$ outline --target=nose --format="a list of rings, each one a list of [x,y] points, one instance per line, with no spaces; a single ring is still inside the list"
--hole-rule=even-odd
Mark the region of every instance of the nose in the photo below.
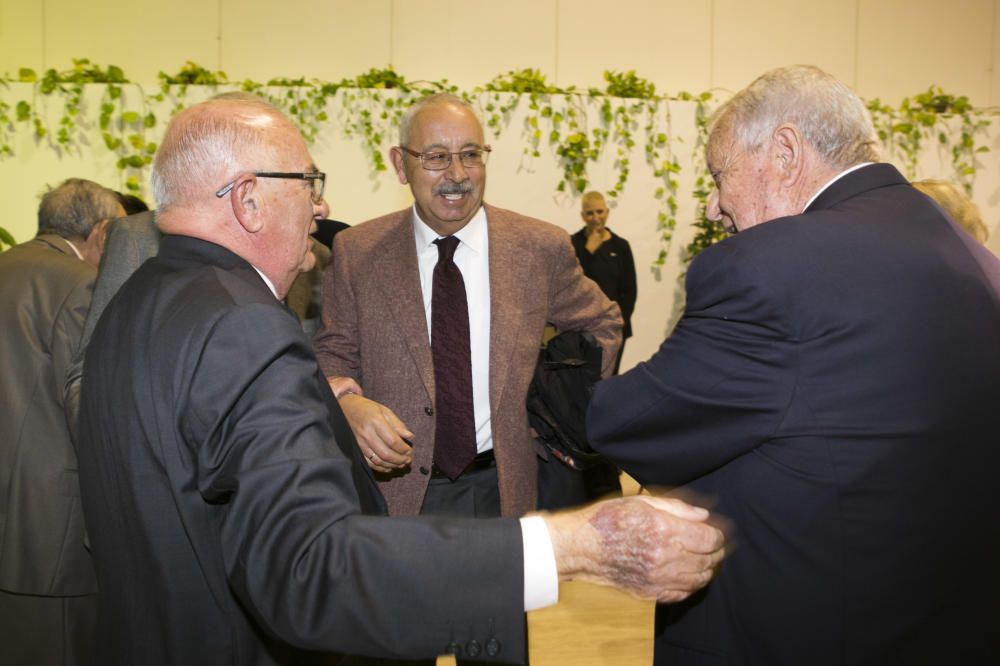
[[[454,182],[461,183],[467,179],[467,175],[459,155],[451,155],[451,162],[445,172],[447,177]]]
[[[708,198],[706,205],[706,217],[712,221],[719,221],[723,217],[719,203],[719,195],[717,189],[713,189]]]
[[[329,217],[329,206],[327,202],[324,197],[318,204],[313,204],[314,210],[314,219],[325,219]]]

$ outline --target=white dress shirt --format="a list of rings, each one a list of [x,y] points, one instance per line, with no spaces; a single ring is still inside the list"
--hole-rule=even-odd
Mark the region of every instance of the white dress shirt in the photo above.
[[[477,454],[493,448],[489,394],[490,293],[488,239],[485,210],[481,207],[468,223],[454,235],[460,242],[452,259],[462,274],[468,303],[474,415]],[[429,342],[431,337],[432,319],[431,314],[433,273],[438,260],[438,246],[433,242],[442,237],[421,220],[414,206],[414,231],[421,287]]]
[[[480,208],[467,224],[454,235],[460,242],[452,259],[462,273],[468,303],[474,412],[476,428],[477,451],[482,452],[493,448],[489,396],[489,380],[490,298],[488,236],[485,208]],[[544,521],[541,517],[521,518],[524,555],[524,598],[525,612],[556,603],[558,599],[558,575],[551,539]],[[434,242],[441,237],[422,220],[414,205],[414,233],[423,301],[429,341],[431,334],[431,315],[433,272],[438,260],[438,249]]]

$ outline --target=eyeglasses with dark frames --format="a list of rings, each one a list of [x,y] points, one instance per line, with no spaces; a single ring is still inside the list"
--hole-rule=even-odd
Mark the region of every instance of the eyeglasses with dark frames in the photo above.
[[[326,174],[323,172],[276,172],[254,171],[250,173],[260,178],[296,179],[309,181],[311,185],[312,191],[311,196],[313,203],[317,204],[321,203],[325,189],[325,180]],[[236,179],[226,185],[215,193],[217,197],[221,198],[227,195],[234,187],[238,179]]]
[[[431,150],[421,153],[404,146],[400,145],[399,149],[420,160],[422,167],[427,170],[438,171],[447,169],[451,166],[453,157],[457,155],[463,167],[468,168],[481,168],[485,166],[488,156],[492,149],[489,145],[481,147],[472,147],[456,152],[449,152],[441,150]]]

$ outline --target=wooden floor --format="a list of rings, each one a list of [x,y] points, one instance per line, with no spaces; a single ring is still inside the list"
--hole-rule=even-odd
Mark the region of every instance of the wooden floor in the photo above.
[[[638,600],[617,590],[581,582],[570,582],[560,584],[560,600],[558,604],[528,614],[529,651],[531,666],[651,666],[653,650],[653,602]],[[624,494],[634,494],[638,488],[631,479],[623,477]],[[440,657],[437,662],[438,666],[455,664],[453,657]]]

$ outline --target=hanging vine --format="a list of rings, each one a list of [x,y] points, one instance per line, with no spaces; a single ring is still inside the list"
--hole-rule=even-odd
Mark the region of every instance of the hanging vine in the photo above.
[[[695,233],[694,237],[685,249],[684,262],[688,262],[701,251],[725,238],[728,234],[720,221],[709,220],[706,213],[708,199],[715,186],[704,159],[704,153],[707,143],[711,111],[709,105],[714,97],[709,91],[696,96],[689,93],[682,93],[681,98],[687,101],[694,101],[696,105],[695,112],[696,140],[692,153],[692,161],[695,171],[695,186],[691,194],[697,203],[694,223]]]
[[[655,265],[665,264],[678,222],[681,164],[675,146],[671,103],[695,104],[696,141],[692,148],[693,188],[690,195],[696,203],[695,236],[685,249],[684,262],[726,235],[720,224],[705,219],[705,207],[712,187],[702,157],[713,96],[710,92],[657,95],[654,84],[631,71],[606,71],[604,90],[553,86],[539,69],[512,70],[467,93],[445,81],[409,82],[390,67],[331,82],[301,77],[231,83],[224,72],[211,70],[189,61],[175,74],[160,72],[158,91],[148,95],[140,85],[130,83],[122,69],[112,64],[103,68],[85,59],[75,59],[69,70],[48,69],[40,76],[28,68],[20,69],[16,77],[0,76],[0,159],[14,155],[14,138],[22,126],[30,129],[33,139],[59,152],[78,150],[91,130],[98,130],[104,147],[114,155],[126,190],[139,193],[158,145],[154,141],[160,123],[155,110],[169,103],[171,116],[185,107],[190,86],[239,89],[260,94],[285,111],[301,130],[307,141],[313,142],[330,123],[338,122],[345,136],[359,140],[375,174],[388,170],[385,156],[404,110],[423,95],[449,91],[480,105],[488,131],[498,138],[524,103],[522,166],[540,157],[546,145],[558,161],[561,176],[554,186],[555,192],[576,196],[591,188],[589,166],[609,159],[616,179],[604,190],[611,201],[622,197],[633,171],[633,150],[642,145],[645,166],[658,182],[653,196],[660,202],[657,223],[661,246]],[[919,155],[932,144],[949,158],[955,180],[971,193],[980,155],[990,150],[981,142],[991,120],[972,106],[967,97],[949,95],[936,86],[904,100],[895,108],[875,99],[867,103],[888,157],[898,157],[909,177],[915,177]],[[84,92],[88,84],[104,85],[97,113],[87,108]],[[44,101],[60,100],[59,120],[50,124]],[[11,83],[31,84],[30,94],[12,93]],[[14,242],[0,227],[0,249]],[[339,101],[337,118],[330,117],[330,103],[336,96]]]

